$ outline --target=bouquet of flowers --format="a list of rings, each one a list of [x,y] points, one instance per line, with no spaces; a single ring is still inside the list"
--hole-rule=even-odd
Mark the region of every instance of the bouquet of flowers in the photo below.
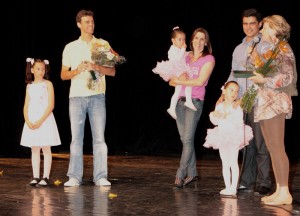
[[[265,53],[256,55],[254,60],[254,64],[251,68],[258,73],[263,75],[265,77],[271,77],[275,71],[275,66],[277,63],[276,58],[280,51],[285,52],[286,50],[285,46],[288,40],[288,38],[283,37],[277,42],[273,48],[266,51]],[[241,101],[241,106],[243,110],[247,113],[250,113],[254,105],[259,86],[260,85],[254,84],[243,94]]]
[[[97,39],[92,45],[91,52],[91,58],[93,62],[97,65],[99,65],[107,67],[113,67],[124,63],[127,61],[125,57],[120,55],[111,48],[107,42],[103,42],[101,39]],[[91,74],[91,78],[88,82],[88,88],[94,91],[97,87],[98,79],[100,77],[99,73],[95,73],[92,69],[90,72]]]

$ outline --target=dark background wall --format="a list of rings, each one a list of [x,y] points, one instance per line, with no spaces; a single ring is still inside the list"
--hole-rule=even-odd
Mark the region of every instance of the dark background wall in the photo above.
[[[49,59],[51,68],[51,75],[50,80],[54,83],[56,104],[54,111],[62,142],[61,146],[52,148],[57,152],[68,151],[71,138],[68,111],[68,98],[70,81],[61,81],[60,76],[61,59],[64,46],[69,42],[78,38],[80,33],[75,21],[75,16],[80,9],[90,9],[94,11],[96,26],[94,35],[109,41],[112,47],[118,52],[126,57],[128,61],[117,68],[117,75],[113,77],[107,77],[107,115],[106,138],[110,154],[180,154],[181,147],[175,121],[167,114],[166,110],[169,105],[174,88],[170,86],[150,70],[155,66],[157,61],[165,60],[170,44],[170,33],[173,27],[178,25],[186,32],[188,41],[193,30],[200,26],[206,28],[210,34],[216,65],[208,85],[203,113],[196,133],[195,144],[198,156],[218,153],[202,147],[206,133],[207,128],[212,127],[207,114],[213,110],[214,105],[221,92],[220,88],[227,79],[231,68],[231,57],[234,47],[239,44],[244,36],[241,19],[241,14],[244,9],[255,7],[265,16],[279,14],[285,17],[292,27],[290,43],[295,52],[296,58],[300,56],[299,41],[299,13],[300,9],[296,2],[291,0],[282,1],[272,0],[248,1],[240,0],[237,5],[229,1],[197,1],[193,0],[179,3],[171,0],[151,1],[138,1],[141,3],[132,3],[128,1],[111,1],[89,0],[84,1],[62,0],[58,2],[27,0],[23,2],[13,1],[7,3],[11,5],[2,12],[2,52],[2,86],[2,101],[1,136],[0,155],[7,155],[18,156],[27,155],[30,151],[19,144],[24,122],[23,115],[23,106],[25,94],[25,61],[27,57]],[[299,144],[299,97],[293,97],[294,110],[293,118],[286,121],[286,148],[291,157],[298,157],[300,151]],[[84,150],[86,154],[91,152],[91,135],[87,121]],[[300,67],[298,62],[298,71]]]

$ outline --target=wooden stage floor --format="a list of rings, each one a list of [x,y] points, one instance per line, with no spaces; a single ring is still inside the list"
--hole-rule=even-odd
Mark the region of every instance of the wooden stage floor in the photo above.
[[[57,216],[66,215],[81,215],[85,216],[92,215],[114,216],[139,215],[144,216],[153,215],[157,216],[166,215],[192,216],[196,215],[215,216],[275,215],[277,216],[300,215],[300,159],[291,162],[290,173],[290,186],[294,200],[291,205],[275,206],[263,205],[260,201],[260,197],[251,192],[238,194],[237,197],[223,197],[218,193],[224,186],[221,170],[221,162],[219,156],[202,156],[196,160],[200,177],[199,181],[182,189],[178,189],[173,187],[176,170],[179,163],[179,156],[109,156],[108,160],[109,170],[109,178],[113,186],[107,187],[95,186],[92,181],[92,155],[84,155],[84,178],[83,185],[76,187],[64,187],[62,183],[58,185],[54,184],[57,180],[63,182],[67,181],[67,172],[69,160],[69,154],[55,153],[53,157],[52,169],[50,177],[51,186],[44,188],[32,187],[28,185],[32,176],[31,161],[30,157],[16,158],[0,157],[0,216],[53,215]]]

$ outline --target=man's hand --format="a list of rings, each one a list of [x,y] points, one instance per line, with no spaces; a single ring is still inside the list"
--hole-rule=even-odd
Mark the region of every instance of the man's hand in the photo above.
[[[88,68],[88,62],[86,61],[84,61],[80,63],[77,68],[78,73],[80,73],[88,69],[87,66]]]
[[[221,94],[221,95],[217,101],[216,104],[217,105],[223,102],[224,100],[225,95],[223,94]]]

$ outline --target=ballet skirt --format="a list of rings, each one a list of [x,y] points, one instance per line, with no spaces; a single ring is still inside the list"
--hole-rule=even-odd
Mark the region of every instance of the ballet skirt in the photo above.
[[[252,128],[248,125],[244,124],[243,119],[243,112],[240,106],[236,108],[230,107],[226,109],[227,115],[226,119],[217,118],[212,115],[211,112],[209,116],[212,123],[217,126],[213,128],[207,130],[207,135],[205,139],[204,147],[209,148],[217,149],[224,148],[230,148],[235,147],[241,149],[248,145],[253,138],[253,133]],[[223,103],[216,105],[216,110],[225,111]]]
[[[152,71],[156,74],[160,75],[160,76],[164,81],[168,81],[172,78],[175,77],[179,77],[182,73],[186,72],[190,78],[191,78],[193,74],[190,68],[186,62],[186,57],[189,53],[185,51],[185,48],[178,48],[173,45],[172,45],[168,52],[168,58],[169,60],[159,62],[158,61],[156,66]]]
[[[38,146],[54,146],[61,145],[61,142],[56,122],[52,112],[44,121],[39,128],[33,130],[29,128],[25,121],[24,125],[20,144],[27,147]],[[27,85],[27,89],[30,99],[28,107],[28,117],[31,122],[34,122],[40,119],[48,105],[48,96],[47,85],[45,81],[40,83],[32,83]]]

